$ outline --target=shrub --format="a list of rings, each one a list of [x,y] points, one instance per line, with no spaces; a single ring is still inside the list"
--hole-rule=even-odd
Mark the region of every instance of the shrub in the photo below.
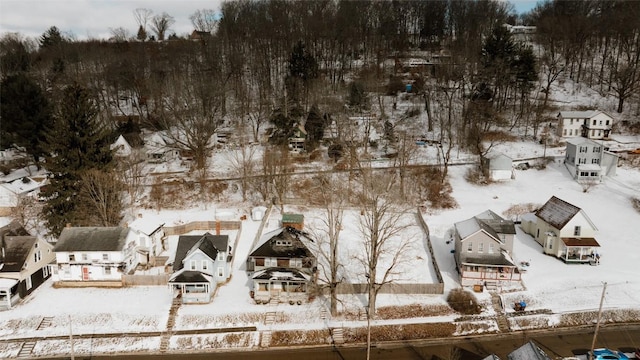
[[[633,207],[636,211],[640,212],[640,198],[636,197],[632,197],[634,198],[631,198],[631,202]]]
[[[481,308],[473,294],[463,289],[454,289],[450,291],[447,300],[448,304],[456,311],[462,314],[469,315],[473,315],[481,313]]]

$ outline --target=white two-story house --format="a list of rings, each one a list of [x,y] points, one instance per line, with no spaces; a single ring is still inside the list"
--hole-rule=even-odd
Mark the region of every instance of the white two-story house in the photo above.
[[[566,146],[565,165],[575,180],[581,181],[601,181],[603,176],[611,176],[615,175],[618,162],[618,155],[605,150],[603,145],[595,141],[581,137],[568,139]]]
[[[54,269],[54,281],[90,282],[94,284],[107,281],[111,287],[122,281],[121,275],[134,271],[138,263],[135,255],[136,239],[128,227],[66,227],[62,232],[54,248],[57,265]]]
[[[567,263],[595,263],[597,252],[600,246],[595,238],[596,226],[582,209],[554,196],[533,214],[528,214],[522,218],[522,229],[533,237],[543,248],[544,253],[558,258]]]
[[[560,111],[557,116],[558,121],[557,132],[557,136],[565,138],[579,137],[583,137],[591,139],[604,139],[608,138],[612,128],[613,122],[613,118],[604,112],[595,110],[587,111]]]
[[[179,237],[178,243],[173,264],[173,273],[169,280],[169,286],[181,296],[183,303],[208,303],[219,284],[226,282],[231,274],[231,252],[228,235],[213,235],[208,232],[203,235],[183,235]]]
[[[135,238],[136,245],[135,249],[135,255],[137,258],[137,262],[142,265],[161,265],[156,263],[156,257],[165,250],[163,242],[164,232],[163,228],[164,224],[164,221],[158,218],[151,216],[145,216],[139,215],[135,220],[128,225],[131,230],[132,234]]]

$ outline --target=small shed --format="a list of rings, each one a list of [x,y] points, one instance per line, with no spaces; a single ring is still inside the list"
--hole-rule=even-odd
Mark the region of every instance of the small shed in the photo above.
[[[493,153],[487,156],[486,170],[487,174],[491,180],[496,181],[504,180],[508,180],[512,179],[513,171],[512,159],[508,156],[504,154],[500,153]]]
[[[267,208],[262,206],[257,206],[259,207],[254,207],[251,212],[251,214],[252,220],[257,221],[262,221],[267,210]]]
[[[300,231],[302,231],[304,226],[304,215],[300,214],[284,213],[282,217],[282,226],[285,227],[291,227],[296,229]]]

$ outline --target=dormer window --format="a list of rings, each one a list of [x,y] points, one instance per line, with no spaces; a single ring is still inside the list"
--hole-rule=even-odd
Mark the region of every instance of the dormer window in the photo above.
[[[217,255],[217,260],[220,261],[224,261],[224,255],[226,255],[222,252],[218,252]]]
[[[276,245],[279,246],[292,246],[292,241],[290,240],[276,240]]]

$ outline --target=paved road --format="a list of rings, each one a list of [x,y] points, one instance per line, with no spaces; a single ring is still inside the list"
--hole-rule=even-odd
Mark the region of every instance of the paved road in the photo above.
[[[493,352],[505,360],[509,352],[530,340],[534,340],[552,358],[572,355],[576,353],[584,353],[590,347],[593,336],[593,327],[581,327],[579,328],[557,329],[548,331],[518,332],[504,334],[454,338],[450,339],[431,339],[406,343],[399,342],[379,344],[372,349],[371,360],[423,360],[439,358],[443,359],[478,360]],[[322,360],[363,360],[365,356],[365,348],[361,346],[349,346],[338,348],[324,347],[297,349],[270,349],[266,350],[211,352],[199,354],[148,354],[117,356],[118,359],[133,360],[150,360],[154,359],[167,360],[207,359],[226,360],[280,360],[287,359]],[[596,347],[605,347],[615,349],[622,349],[640,346],[640,324],[610,325],[602,327],[599,332]],[[91,360],[113,360],[115,357],[103,356],[93,356]],[[89,359],[89,357],[76,357],[76,359]]]

